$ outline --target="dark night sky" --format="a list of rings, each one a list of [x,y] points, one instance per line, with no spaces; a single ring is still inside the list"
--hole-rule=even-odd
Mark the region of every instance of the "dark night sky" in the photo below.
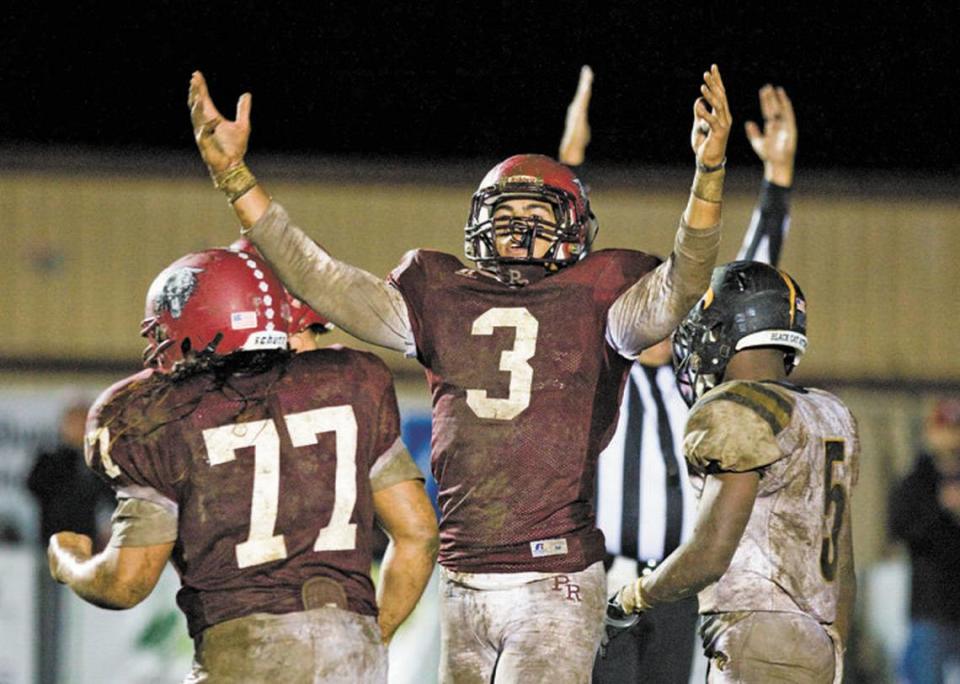
[[[185,100],[188,77],[195,67],[206,72],[214,98],[229,114],[242,90],[253,91],[254,151],[450,160],[502,156],[521,151],[554,152],[581,63],[591,63],[596,73],[591,119],[595,133],[589,158],[601,162],[669,164],[690,162],[687,133],[701,72],[715,60],[725,77],[736,122],[729,155],[734,160],[751,158],[741,123],[758,115],[755,90],[768,80],[786,86],[798,111],[802,165],[823,168],[905,169],[955,173],[960,167],[955,118],[959,110],[957,30],[960,11],[945,1],[863,5],[868,11],[811,2],[721,3],[707,10],[680,3],[602,2],[488,2],[274,3],[261,1],[133,3],[119,13],[98,2],[55,10],[50,3],[9,3],[0,13],[4,25],[0,54],[0,146],[28,145],[189,150],[191,143]]]

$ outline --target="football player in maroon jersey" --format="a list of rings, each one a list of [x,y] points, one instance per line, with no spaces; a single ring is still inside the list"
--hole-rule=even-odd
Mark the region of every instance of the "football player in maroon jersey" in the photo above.
[[[618,398],[632,359],[644,348],[666,337],[706,289],[718,249],[725,153],[731,118],[720,73],[715,65],[705,73],[694,108],[694,142],[697,170],[671,255],[665,262],[633,250],[589,251],[598,226],[584,188],[570,170],[545,155],[513,156],[491,169],[475,193],[465,229],[465,254],[475,267],[466,267],[454,256],[426,250],[412,250],[386,281],[335,259],[292,224],[282,206],[272,200],[243,163],[250,132],[250,95],[241,95],[234,122],[219,114],[198,71],[191,78],[189,101],[196,142],[218,188],[224,191],[239,217],[245,235],[256,244],[291,290],[310,305],[320,306],[335,324],[361,339],[415,356],[425,366],[433,397],[432,469],[438,482],[441,513],[442,629],[441,677],[446,681],[587,681],[600,639],[604,612],[603,536],[595,527],[592,504],[597,456],[615,428]]]
[[[253,253],[215,249],[186,255],[161,272],[148,291],[142,334],[150,341],[145,354],[147,368],[108,389],[89,411],[86,462],[115,488],[118,498],[111,542],[103,552],[91,558],[91,541],[85,536],[63,531],[51,538],[48,552],[51,574],[90,603],[116,609],[133,607],[150,593],[169,558],[181,576],[177,599],[196,645],[195,667],[188,681],[386,681],[386,641],[414,607],[432,571],[436,553],[436,521],[419,472],[400,440],[398,411],[391,375],[381,360],[371,354],[337,346],[294,355],[286,347],[291,318],[286,292],[270,268]],[[369,574],[374,515],[391,537],[376,598]]]

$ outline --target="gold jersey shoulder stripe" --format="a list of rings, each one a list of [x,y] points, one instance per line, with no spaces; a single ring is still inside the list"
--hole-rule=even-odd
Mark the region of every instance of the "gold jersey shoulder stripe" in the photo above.
[[[768,423],[774,435],[779,434],[790,422],[793,409],[793,404],[774,391],[755,384],[736,383],[706,398],[702,405],[717,401],[730,401],[743,406],[751,410]]]

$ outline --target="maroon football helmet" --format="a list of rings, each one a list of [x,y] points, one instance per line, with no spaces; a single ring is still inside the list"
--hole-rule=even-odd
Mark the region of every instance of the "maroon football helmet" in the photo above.
[[[335,327],[329,320],[322,316],[300,300],[287,291],[287,298],[290,309],[291,317],[291,325],[288,332],[292,335],[303,331],[309,327],[314,326],[314,331],[319,332],[330,331]]]
[[[232,251],[250,253],[259,258],[263,258],[254,243],[245,237],[241,237],[230,244],[227,249]]]
[[[150,342],[144,352],[144,364],[168,373],[190,353],[210,353],[222,356],[241,350],[286,349],[291,316],[286,291],[272,271],[257,254],[222,249],[211,249],[185,255],[166,268],[156,277],[148,290],[141,333]]]
[[[598,229],[597,221],[591,210],[586,190],[580,181],[567,167],[547,156],[535,154],[514,155],[500,163],[487,173],[473,197],[470,213],[465,228],[465,255],[480,267],[495,268],[502,263],[542,264],[550,271],[575,263],[587,254]],[[533,199],[551,204],[555,218],[553,223],[539,219],[522,219],[510,229],[527,231],[524,242],[531,246],[527,258],[501,257],[496,248],[493,215],[498,203],[513,199]],[[553,243],[542,258],[532,257],[532,246],[538,236]]]
[[[328,319],[318,313],[288,291],[286,295],[291,315],[291,326],[287,332],[291,335],[299,333],[311,326],[318,326],[314,332],[330,331],[335,327]],[[255,245],[244,236],[229,245],[228,249],[262,258]]]

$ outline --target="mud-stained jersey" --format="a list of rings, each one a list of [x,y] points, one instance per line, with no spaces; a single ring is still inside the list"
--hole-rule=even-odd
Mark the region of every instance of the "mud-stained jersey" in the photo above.
[[[803,612],[826,624],[835,621],[840,585],[837,573],[840,532],[849,521],[850,494],[858,476],[859,442],[855,421],[847,407],[835,396],[823,391],[770,382],[733,381],[719,385],[701,397],[690,413],[685,433],[684,452],[691,466],[693,487],[701,493],[705,473],[760,470],[759,490],[744,535],[724,576],[698,594],[701,613],[736,611],[776,611]]]
[[[603,534],[595,529],[593,503],[597,457],[615,427],[620,392],[631,361],[619,355],[605,339],[607,311],[618,296],[659,263],[655,257],[624,249],[595,252],[579,263],[520,287],[510,287],[484,273],[464,267],[454,256],[426,250],[414,250],[389,278],[406,300],[420,362],[425,366],[433,398],[432,470],[439,485],[441,564],[461,572],[576,572],[604,557]]]
[[[171,558],[183,581],[176,600],[186,615],[191,636],[219,622],[256,612],[282,614],[331,603],[364,615],[377,615],[370,577],[374,491],[417,476],[399,438],[399,417],[391,376],[384,363],[372,354],[341,348],[329,348],[284,358],[267,371],[246,375],[234,374],[219,382],[210,372],[177,382],[147,369],[109,388],[92,408],[88,422],[87,463],[115,487],[119,501],[113,545],[139,545],[177,540]],[[152,518],[138,525],[140,539],[124,537],[122,520],[132,503],[169,513],[151,533]],[[174,536],[164,539],[171,519],[177,524]]]

